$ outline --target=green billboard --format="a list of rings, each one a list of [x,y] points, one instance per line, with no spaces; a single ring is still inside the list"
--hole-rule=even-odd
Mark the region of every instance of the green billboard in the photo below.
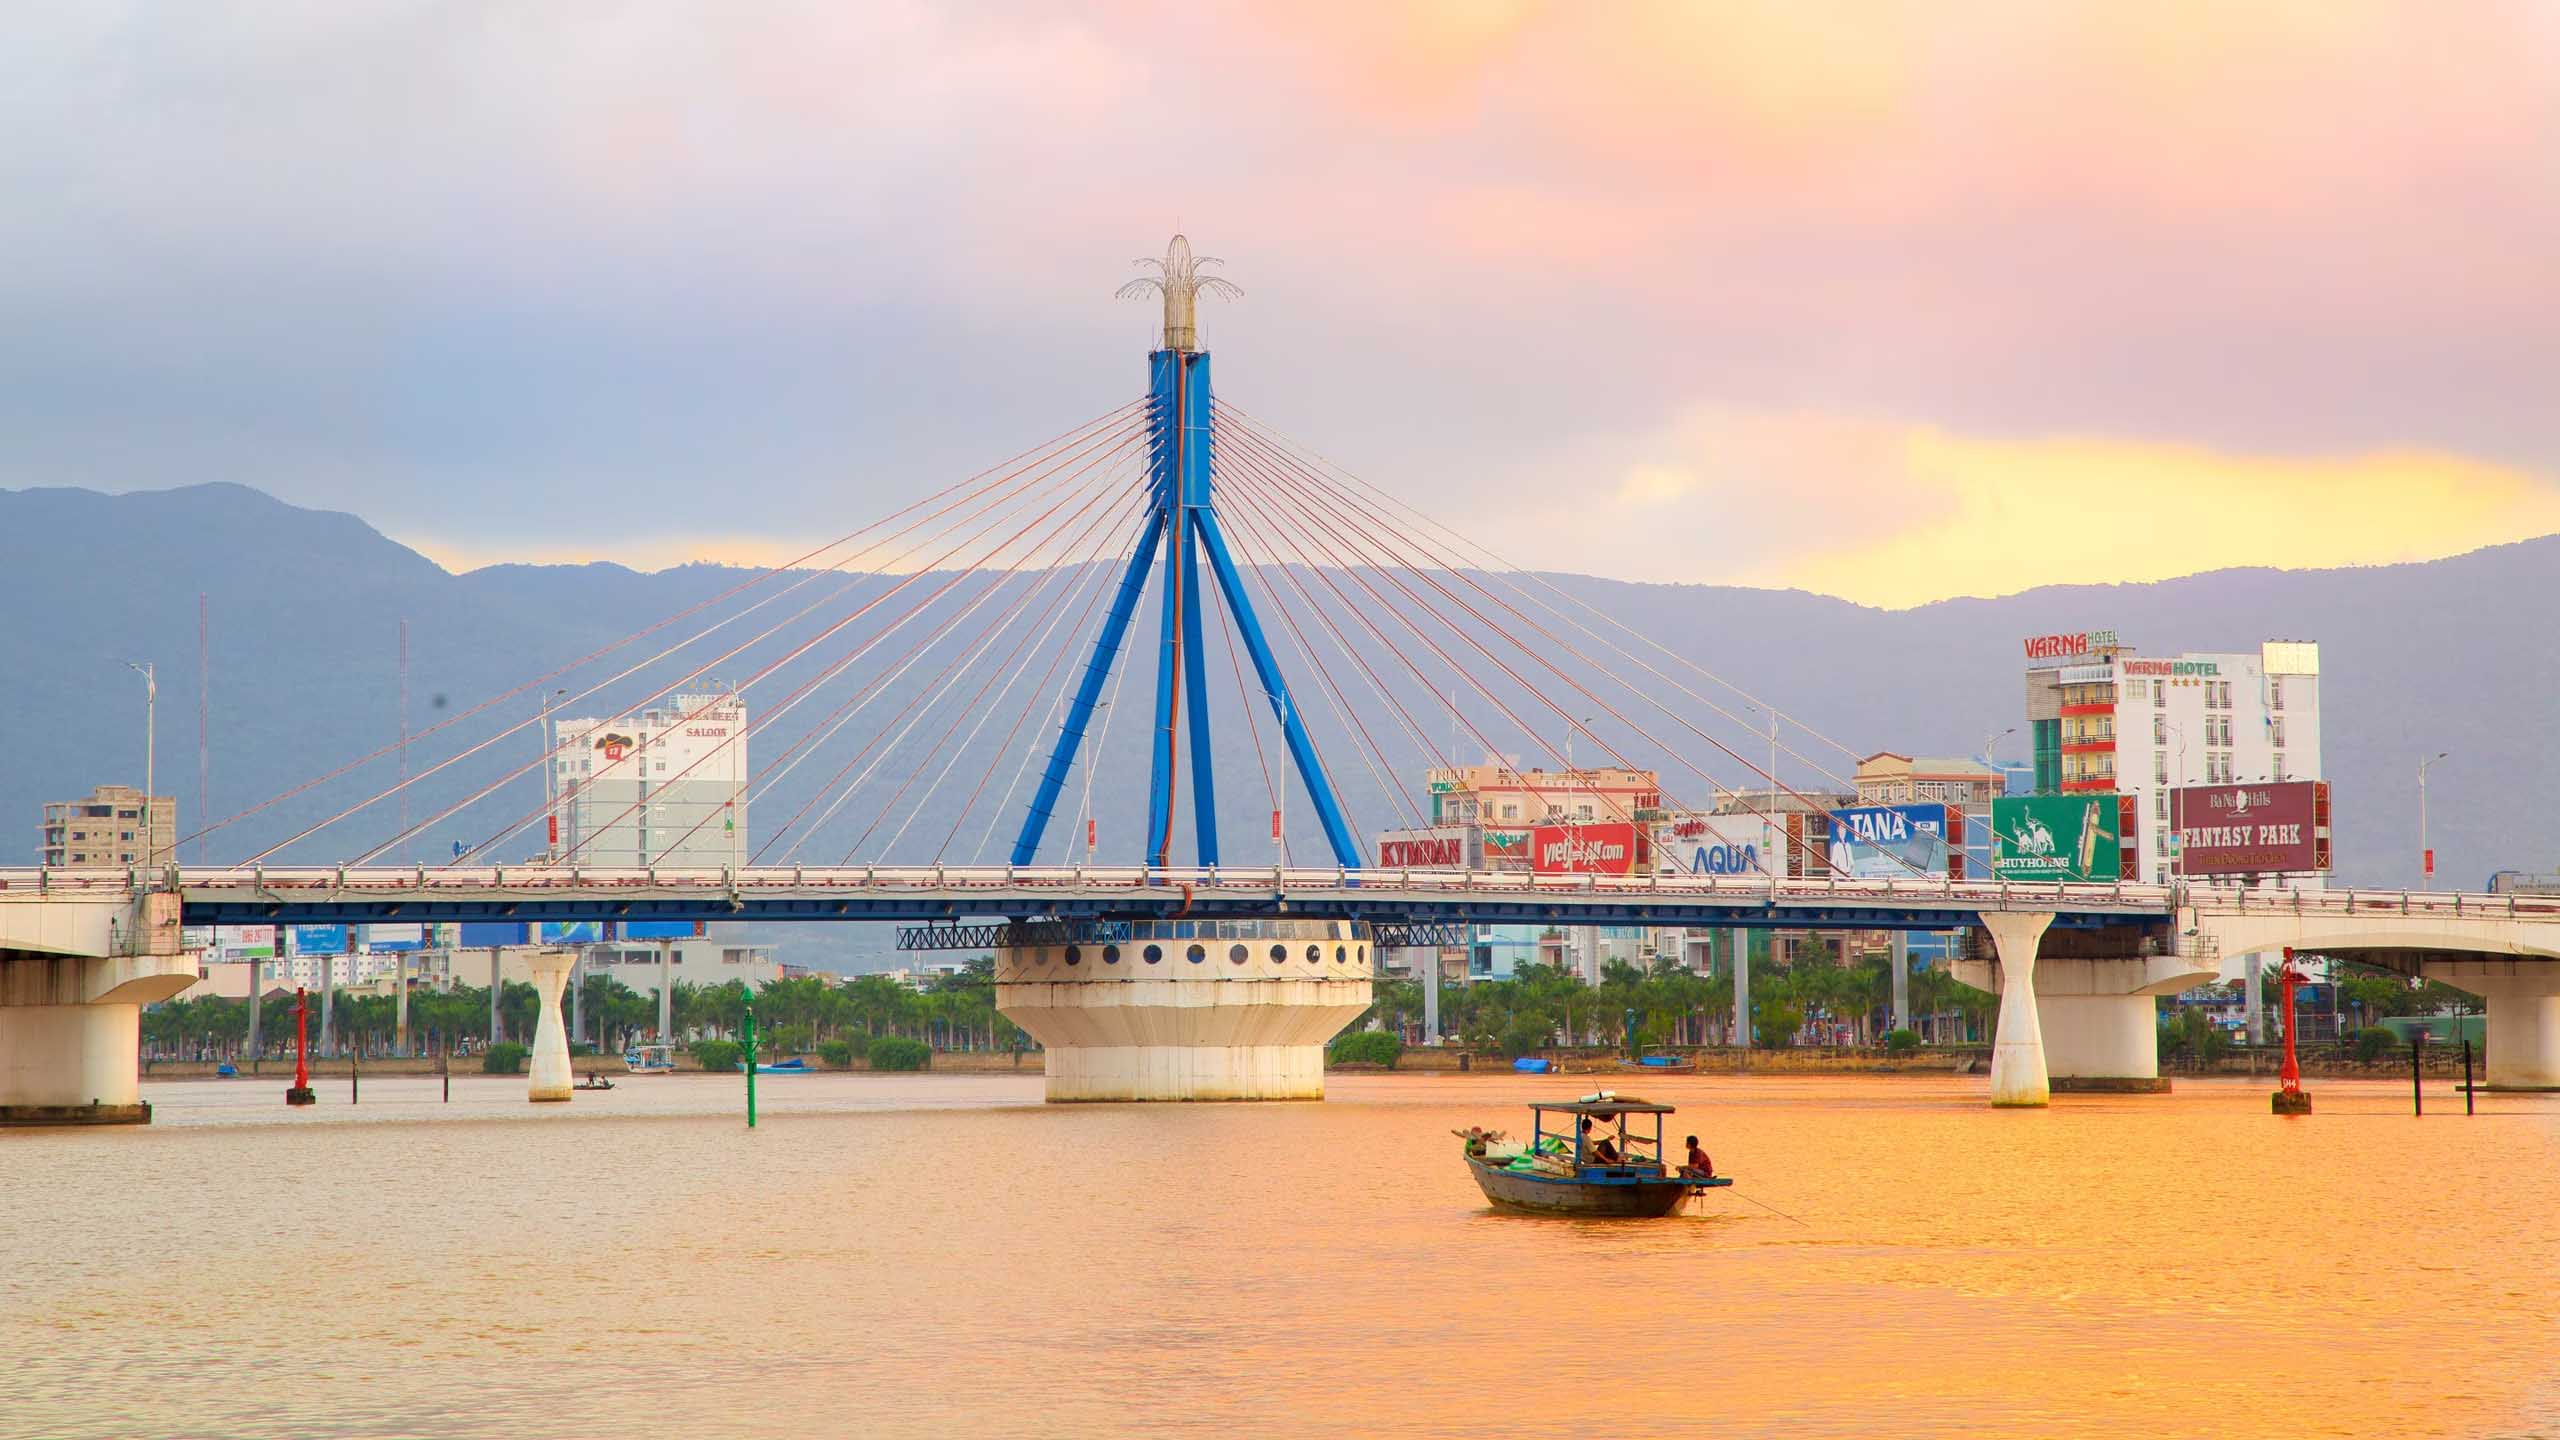
[[[1992,877],[2006,881],[2071,882],[2112,882],[2120,877],[2121,849],[2118,821],[2119,796],[2113,791],[2078,794],[1999,797],[1992,802]]]

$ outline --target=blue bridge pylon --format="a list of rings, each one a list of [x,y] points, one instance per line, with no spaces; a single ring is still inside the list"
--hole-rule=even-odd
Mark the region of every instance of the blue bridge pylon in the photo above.
[[[1165,306],[1162,347],[1150,353],[1150,501],[1141,532],[1090,655],[1011,855],[1018,866],[1034,859],[1099,697],[1117,661],[1135,610],[1161,551],[1163,596],[1145,861],[1158,869],[1170,865],[1183,718],[1177,711],[1177,693],[1186,705],[1195,848],[1201,866],[1220,863],[1201,614],[1207,598],[1200,587],[1198,557],[1204,553],[1337,862],[1358,868],[1363,858],[1289,691],[1217,519],[1210,355],[1197,345],[1196,302],[1199,292],[1237,293],[1229,282],[1200,272],[1215,259],[1194,256],[1183,236],[1176,235],[1163,261],[1147,261],[1159,274],[1132,283],[1121,294],[1160,292]]]

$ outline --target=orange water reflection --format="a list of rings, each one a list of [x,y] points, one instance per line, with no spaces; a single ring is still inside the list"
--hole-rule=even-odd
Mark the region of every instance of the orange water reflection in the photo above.
[[[727,1079],[634,1080],[565,1108],[524,1106],[520,1081],[462,1080],[448,1108],[429,1081],[368,1079],[363,1105],[287,1115],[270,1083],[152,1085],[163,1122],[147,1130],[0,1133],[0,1436],[242,1435],[1627,1434],[1677,1428],[1788,1435],[2481,1435],[2560,1427],[2551,1280],[2560,1274],[2560,1097],[2497,1097],[2470,1120],[2440,1086],[2417,1122],[2401,1086],[2324,1083],[2310,1121],[2268,1117],[2263,1085],[2185,1083],[2173,1097],[2068,1098],[2045,1114],[1988,1111],[1977,1080],[1648,1079],[1742,1184],[1668,1222],[1574,1223],[1489,1213],[1456,1159],[1453,1125],[1520,1122],[1519,1101],[1585,1082],[1474,1078],[1337,1078],[1327,1105],[1042,1108],[1034,1078],[808,1076],[765,1081],[766,1125],[745,1133]]]

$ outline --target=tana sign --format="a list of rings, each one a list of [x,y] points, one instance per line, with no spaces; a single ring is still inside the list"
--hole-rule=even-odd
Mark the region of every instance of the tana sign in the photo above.
[[[1948,807],[1942,803],[1851,807],[1830,812],[1830,866],[1832,874],[1871,879],[1901,879],[1948,875],[1951,869],[1947,832]]]
[[[2063,882],[2112,881],[2119,878],[2122,860],[2118,796],[2113,792],[2060,795],[2002,796],[1992,801],[1992,874],[1995,879],[2010,881]]]
[[[2180,855],[2180,870],[2188,876],[2317,872],[2330,868],[2326,783],[2317,780],[2175,788],[2171,793],[2171,821]]]

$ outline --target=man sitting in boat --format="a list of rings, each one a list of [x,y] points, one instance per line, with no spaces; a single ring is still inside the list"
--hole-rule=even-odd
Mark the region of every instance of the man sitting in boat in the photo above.
[[[1591,1117],[1585,1116],[1578,1122],[1587,1163],[1602,1165],[1615,1165],[1622,1162],[1623,1157],[1616,1143],[1604,1133],[1596,1133]]]
[[[1685,1179],[1713,1179],[1715,1174],[1710,1157],[1701,1149],[1697,1135],[1686,1136],[1687,1159],[1679,1174]]]

